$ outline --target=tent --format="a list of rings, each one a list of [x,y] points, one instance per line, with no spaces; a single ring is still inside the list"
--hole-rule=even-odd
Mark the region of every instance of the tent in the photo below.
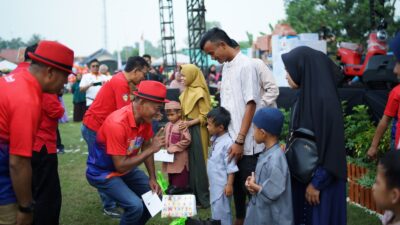
[[[0,70],[12,70],[16,68],[17,66],[17,65],[13,63],[6,60],[4,60],[0,62]]]

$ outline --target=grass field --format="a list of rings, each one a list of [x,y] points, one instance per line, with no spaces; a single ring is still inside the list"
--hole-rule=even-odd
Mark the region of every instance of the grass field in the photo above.
[[[80,123],[68,122],[70,123],[60,124],[60,129],[62,141],[65,146],[66,153],[59,156],[59,171],[61,182],[63,202],[61,212],[61,225],[115,225],[120,224],[118,220],[108,218],[102,214],[102,210],[97,192],[93,187],[89,185],[85,177],[87,150],[86,142],[81,138]],[[362,209],[352,205],[348,205],[348,225],[380,225],[379,219],[374,215],[369,214]],[[70,120],[72,116],[72,96],[69,94],[65,94],[64,99]],[[159,215],[150,220],[147,224],[159,225],[164,224],[169,224],[170,219],[161,219]],[[201,209],[198,214],[202,218],[206,218],[210,217],[210,209]],[[156,165],[158,169],[161,165]]]

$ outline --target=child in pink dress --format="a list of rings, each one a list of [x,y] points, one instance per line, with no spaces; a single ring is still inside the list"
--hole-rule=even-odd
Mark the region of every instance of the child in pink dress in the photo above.
[[[167,116],[169,121],[166,125],[165,129],[166,147],[165,145],[167,151],[174,154],[174,162],[171,163],[163,162],[162,168],[164,173],[168,173],[169,183],[170,185],[166,191],[167,194],[178,194],[183,193],[188,191],[189,182],[189,178],[188,151],[188,147],[191,141],[191,137],[188,129],[180,130],[179,128],[179,124],[181,120],[181,107],[180,103],[175,101],[170,102],[165,104],[165,108]]]

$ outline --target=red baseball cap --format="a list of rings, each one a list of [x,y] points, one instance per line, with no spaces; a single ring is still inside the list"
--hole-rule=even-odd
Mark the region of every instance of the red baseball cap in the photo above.
[[[139,97],[145,99],[156,102],[168,103],[170,101],[166,99],[166,97],[167,89],[165,85],[160,82],[149,80],[144,80],[146,81],[141,81],[139,85],[138,86],[138,90],[133,92],[134,95]]]
[[[39,42],[37,48],[34,53],[28,53],[29,57],[34,61],[40,62],[46,65],[62,70],[75,75],[72,71],[73,64],[74,58],[74,51],[64,45],[59,43],[55,41],[48,41],[44,40]]]

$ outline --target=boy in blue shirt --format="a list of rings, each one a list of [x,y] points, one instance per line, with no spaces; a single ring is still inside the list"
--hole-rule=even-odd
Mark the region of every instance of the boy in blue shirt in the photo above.
[[[210,200],[212,219],[217,220],[221,220],[222,225],[232,225],[232,217],[230,205],[233,189],[234,173],[238,171],[235,160],[229,161],[229,150],[233,142],[227,130],[231,119],[230,114],[225,108],[219,107],[209,112],[207,116],[207,128],[211,137],[212,146],[209,150],[209,154],[207,164],[207,170],[210,187]]]
[[[263,143],[265,146],[263,152],[259,155],[256,167],[256,171],[251,174],[247,179],[245,185],[248,190],[252,195],[248,205],[245,221],[244,225],[293,225],[292,195],[291,190],[290,175],[288,166],[285,155],[279,145],[279,138],[282,129],[284,118],[283,114],[277,108],[262,108],[256,112],[253,118],[254,130],[254,138],[257,144]]]

